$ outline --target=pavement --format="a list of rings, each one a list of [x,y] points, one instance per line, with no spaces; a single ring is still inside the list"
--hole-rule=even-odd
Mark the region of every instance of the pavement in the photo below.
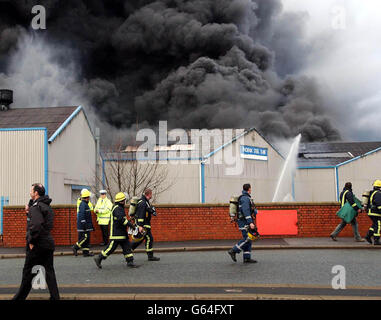
[[[127,268],[122,254],[113,254],[106,260],[102,262],[102,269],[97,268],[92,258],[68,256],[56,257],[54,261],[56,274],[60,292],[63,299],[137,300],[142,299],[148,300],[205,299],[265,299],[338,300],[381,299],[381,279],[377,272],[381,263],[381,254],[376,250],[363,248],[363,250],[342,249],[336,250],[325,249],[255,250],[252,256],[259,262],[254,264],[242,264],[242,254],[237,256],[237,262],[233,262],[227,253],[219,250],[209,251],[171,252],[155,253],[162,259],[157,262],[149,262],[145,253],[134,254],[135,262],[140,268],[134,269]],[[20,283],[24,259],[0,259],[0,299],[10,299],[15,293]],[[337,266],[344,268],[344,289],[333,290],[332,283],[336,283]],[[30,299],[48,299],[47,290],[32,290]]]
[[[254,250],[291,249],[377,249],[381,249],[381,246],[373,246],[366,242],[357,242],[352,238],[337,238],[339,241],[333,241],[329,238],[265,238],[257,241],[253,244]],[[239,240],[205,240],[174,242],[155,242],[155,252],[171,252],[194,251],[205,251],[228,250]],[[17,258],[21,258],[25,257],[25,248],[10,248],[0,247],[0,259]],[[55,256],[62,256],[73,255],[71,246],[57,246],[55,252]],[[94,245],[91,249],[95,254],[100,253],[103,247]],[[144,249],[136,249],[136,253],[144,252]],[[122,249],[118,249],[114,252],[120,253]]]

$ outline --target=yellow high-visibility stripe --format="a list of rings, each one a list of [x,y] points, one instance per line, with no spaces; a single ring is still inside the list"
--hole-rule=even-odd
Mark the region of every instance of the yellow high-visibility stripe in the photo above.
[[[126,236],[113,236],[111,237],[110,238],[110,239],[115,240],[121,240],[126,239]]]
[[[372,205],[373,198],[374,196],[377,192],[377,190],[375,190],[372,194],[370,198],[370,204]]]
[[[138,222],[143,222],[145,220],[143,219],[138,219]]]
[[[150,237],[148,236],[146,236],[147,241],[146,242],[146,252],[151,251],[153,250],[151,249],[149,249],[150,239]]]
[[[85,232],[85,238],[80,242],[78,242],[76,243],[79,248],[81,248],[82,244],[87,240],[87,235]]]
[[[350,191],[348,190],[346,190],[343,195],[342,197],[341,206],[342,208],[344,206],[345,202],[345,198],[346,194]]]
[[[107,257],[107,253],[111,250],[114,244],[114,241],[111,241],[107,249],[101,252],[101,254],[105,257]]]
[[[370,199],[370,203],[369,201],[371,208],[373,204],[373,199],[374,195],[379,191],[377,190],[375,190],[371,195]],[[372,212],[370,207],[369,211],[368,216],[374,216],[381,217],[381,214]]]
[[[110,234],[110,239],[112,239],[113,233],[113,221],[114,219],[111,219]],[[116,204],[112,209],[111,214],[112,217],[114,218],[113,215],[113,213],[115,209],[117,206]]]
[[[128,254],[124,256],[126,258],[133,257],[133,254]]]
[[[151,228],[151,226],[149,225],[145,225],[142,227],[147,228]]]
[[[381,217],[381,214],[371,212],[367,214],[369,215],[367,216],[372,216]]]
[[[355,203],[351,206],[354,207],[358,204]]]

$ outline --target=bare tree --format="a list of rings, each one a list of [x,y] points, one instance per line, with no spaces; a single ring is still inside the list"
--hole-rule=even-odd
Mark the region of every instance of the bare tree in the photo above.
[[[168,173],[168,166],[157,161],[141,161],[136,158],[136,152],[126,152],[122,145],[121,141],[104,153],[106,162],[103,174],[104,180],[101,176],[99,179],[100,185],[104,185],[104,187],[112,198],[117,192],[127,192],[130,197],[141,195],[145,189],[149,188],[153,190],[153,203],[158,197],[158,196],[166,191],[174,185],[176,181],[176,177],[169,178]]]

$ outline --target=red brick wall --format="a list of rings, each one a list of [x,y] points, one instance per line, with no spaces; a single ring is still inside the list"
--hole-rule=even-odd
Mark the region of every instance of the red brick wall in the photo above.
[[[152,230],[155,241],[175,241],[221,239],[239,239],[240,235],[235,224],[230,223],[228,212],[228,206],[222,205],[185,205],[171,206],[157,206],[158,216],[152,218]],[[258,205],[258,210],[298,210],[298,237],[328,237],[341,220],[335,214],[340,207],[332,202],[324,204],[291,204],[287,205],[277,204],[268,204]],[[3,240],[0,245],[8,247],[20,247],[25,245],[26,216],[22,207],[4,207],[4,231]],[[55,212],[55,223],[53,231],[53,236],[57,245],[71,245],[77,241],[76,220],[76,208],[72,206],[58,206],[53,208]],[[361,214],[358,220],[360,233],[363,237],[371,224],[366,214]],[[101,233],[94,216],[93,221],[96,231],[91,233],[91,244],[101,243]],[[348,225],[339,236],[352,237],[352,228]]]

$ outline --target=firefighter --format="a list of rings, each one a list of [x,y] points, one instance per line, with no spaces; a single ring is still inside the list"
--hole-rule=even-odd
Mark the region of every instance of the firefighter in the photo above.
[[[82,200],[78,208],[77,221],[78,241],[72,248],[74,255],[77,256],[77,251],[81,249],[84,257],[87,257],[95,255],[89,250],[90,242],[90,232],[94,230],[93,228],[91,212],[89,205],[89,202],[91,194],[88,190],[82,191],[81,198]]]
[[[126,260],[128,267],[134,268],[138,267],[133,263],[133,256],[129,240],[127,229],[128,227],[132,228],[136,227],[127,219],[124,207],[126,202],[126,197],[124,193],[120,192],[115,196],[115,204],[112,209],[111,216],[111,226],[110,228],[111,232],[109,237],[110,241],[107,246],[99,255],[94,258],[94,260],[98,268],[102,268],[101,264],[102,260],[106,260],[108,256],[112,254],[119,245],[122,247],[124,257]]]
[[[83,193],[85,193],[89,192],[89,190],[85,188],[81,190],[80,196],[77,200],[77,213],[78,215],[79,207],[82,201],[82,197]],[[90,200],[89,199],[88,205],[92,214],[94,213],[94,207]]]
[[[152,197],[152,189],[146,189],[143,194],[137,205],[136,212],[137,225],[139,229],[139,233],[144,233],[145,231],[145,236],[139,241],[132,243],[132,250],[135,250],[145,239],[145,248],[149,261],[158,261],[161,259],[154,256],[153,249],[153,238],[151,230],[151,217],[152,215],[156,216],[156,211],[154,207],[150,205],[149,201]]]
[[[347,182],[344,187],[343,190],[340,195],[339,200],[340,198],[341,207],[343,207],[347,201],[357,213],[356,215],[351,222],[352,228],[354,233],[355,241],[360,242],[364,242],[365,240],[361,238],[361,237],[358,230],[358,224],[356,218],[359,213],[361,213],[362,209],[358,207],[354,199],[354,195],[352,191],[352,184],[351,182]],[[347,224],[345,220],[343,218],[341,222],[335,229],[330,236],[333,241],[337,241],[336,237],[338,236],[338,235],[343,229]]]
[[[107,191],[105,190],[100,190],[100,198],[99,198],[95,207],[95,212],[97,216],[97,222],[101,229],[102,233],[103,241],[100,245],[103,246],[108,243],[108,238],[109,234],[108,230],[109,226],[111,211],[113,207],[113,205],[111,201],[107,198]]]
[[[255,263],[258,261],[251,259],[252,240],[255,238],[251,235],[256,233],[255,218],[257,211],[251,198],[251,184],[244,184],[242,194],[239,198],[238,217],[237,223],[240,231],[242,232],[242,239],[230,250],[228,252],[234,262],[238,261],[237,260],[235,255],[243,250],[243,263]]]
[[[380,239],[381,227],[381,180],[376,180],[373,185],[373,189],[369,195],[369,202],[367,203],[368,213],[369,218],[372,220],[372,225],[369,229],[367,234],[365,238],[371,245],[372,243],[372,236],[374,240],[373,245],[381,245]]]

